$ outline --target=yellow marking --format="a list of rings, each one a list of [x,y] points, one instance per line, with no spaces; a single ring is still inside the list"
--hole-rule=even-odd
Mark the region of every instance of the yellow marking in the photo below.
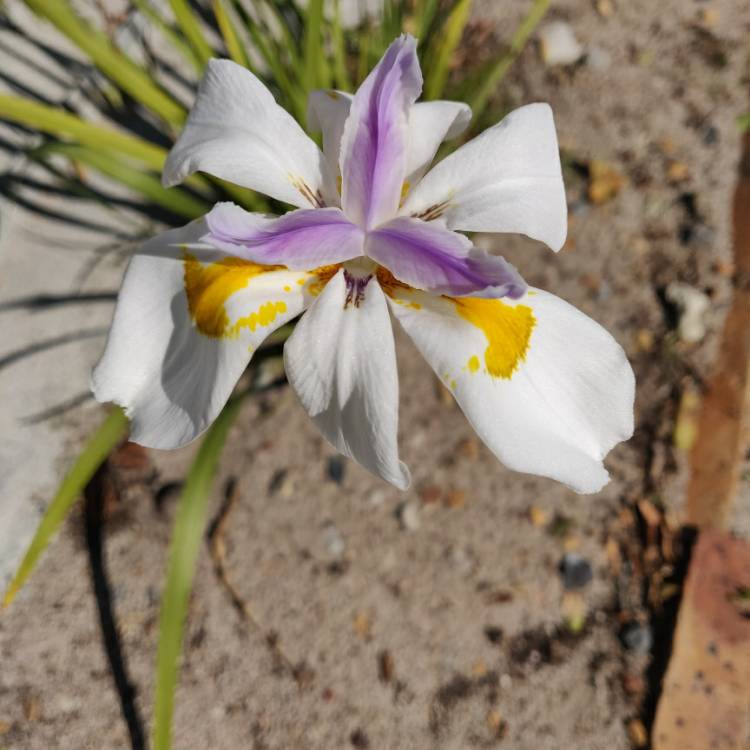
[[[482,330],[488,340],[488,346],[484,353],[486,371],[492,376],[506,379],[510,379],[521,362],[525,360],[536,320],[530,307],[523,305],[512,306],[498,299],[466,298],[447,298],[453,301],[458,315]],[[467,365],[470,372],[476,372],[479,364],[477,357],[471,357]]]
[[[286,312],[287,308],[286,304],[282,301],[265,303],[256,311],[240,318],[236,322],[225,335],[236,337],[239,335],[242,328],[249,328],[252,333],[259,327],[265,327],[274,322],[278,314]]]
[[[468,361],[467,366],[469,373],[476,373],[480,367],[480,363],[479,358],[474,354]]]
[[[410,185],[409,181],[404,181],[402,186],[399,206],[402,206],[410,189]]]
[[[415,291],[413,288],[397,279],[387,268],[380,266],[376,269],[376,277],[383,291],[396,303],[410,308],[416,310],[420,310],[423,306],[416,302],[400,299],[395,296],[398,290],[405,292],[411,292]]]
[[[283,288],[284,291],[287,292],[291,292],[291,286],[287,285],[286,284]]]
[[[413,288],[397,279],[388,269],[382,266],[378,266],[375,273],[378,281],[381,287],[385,293],[396,301],[394,296],[398,290],[410,291],[414,291]]]
[[[304,286],[305,283],[307,283],[307,278],[301,278],[297,279],[297,284],[301,286]]]
[[[339,93],[334,90],[327,90],[325,93],[330,99],[334,101],[338,101],[341,97]]]
[[[455,379],[451,379],[450,384],[450,388],[455,391],[457,387],[457,383]]]
[[[336,265],[321,266],[309,272],[312,276],[312,280],[308,288],[308,292],[313,296],[317,296],[321,293],[328,282],[341,268],[341,264],[334,264]]]
[[[340,173],[337,177],[337,191],[340,197],[342,194],[343,177]]]
[[[197,329],[206,336],[220,338],[234,335],[225,307],[227,300],[235,293],[245,288],[252,278],[263,273],[283,269],[283,266],[269,266],[261,265],[233,257],[226,257],[217,262],[204,264],[184,249],[183,277],[189,313]]]

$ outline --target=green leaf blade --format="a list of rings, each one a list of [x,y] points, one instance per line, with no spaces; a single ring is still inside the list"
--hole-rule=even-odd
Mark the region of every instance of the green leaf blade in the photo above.
[[[6,591],[2,603],[4,608],[9,606],[32,572],[56,532],[92,477],[126,433],[129,423],[123,411],[116,407],[89,439],[66,475],[43,516],[19,568]]]
[[[471,10],[472,0],[459,0],[451,11],[443,27],[442,36],[425,80],[425,99],[436,99],[441,97],[444,91],[453,54],[460,41]]]
[[[169,0],[173,12],[178,25],[194,51],[197,58],[204,65],[214,56],[214,52],[205,37],[195,13],[190,7],[186,0]]]
[[[166,583],[160,612],[154,711],[154,750],[169,750],[171,742],[174,696],[179,674],[179,661],[189,598],[199,550],[205,527],[210,493],[221,453],[230,429],[239,411],[242,397],[238,396],[230,401],[206,434],[188,474],[176,514],[169,558]]]
[[[77,15],[67,0],[25,0],[27,6],[39,16],[49,21],[95,63],[101,72],[135,99],[161,117],[171,125],[180,125],[185,121],[186,111],[174,99],[155,83],[147,71],[114,47],[106,35],[86,22]]]
[[[145,197],[149,201],[187,219],[193,219],[207,213],[211,205],[178,187],[168,189],[163,187],[159,179],[155,176],[126,164],[110,154],[71,144],[49,144],[29,153],[32,158],[43,159],[55,153],[75,162],[88,166]]]
[[[472,109],[475,124],[483,113],[492,95],[497,89],[510,68],[524,48],[530,37],[541,21],[549,8],[551,0],[534,0],[533,5],[524,19],[513,34],[508,50],[497,62],[484,78],[473,97],[468,102]]]

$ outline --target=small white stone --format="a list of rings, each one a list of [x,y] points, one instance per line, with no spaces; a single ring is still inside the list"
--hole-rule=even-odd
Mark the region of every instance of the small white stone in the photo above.
[[[330,522],[325,524],[323,531],[323,542],[328,553],[335,558],[340,558],[344,553],[346,546],[345,542],[341,534],[337,528],[333,523]]]
[[[701,291],[687,284],[680,282],[671,282],[666,289],[666,298],[676,306],[679,312],[678,333],[681,340],[690,343],[696,343],[702,340],[706,333],[706,315],[710,308],[711,302],[708,296]]]
[[[399,516],[403,529],[410,531],[417,531],[420,527],[420,518],[419,507],[416,502],[412,501],[406,503],[401,507]]]
[[[578,61],[584,55],[584,50],[575,36],[572,26],[564,21],[553,21],[543,26],[539,33],[541,54],[544,61],[548,66],[563,65],[569,65]]]
[[[58,695],[56,702],[56,707],[59,712],[64,714],[71,713],[79,709],[81,704],[80,700],[69,694],[62,693]]]
[[[368,497],[368,503],[373,507],[380,507],[384,502],[387,496],[387,490],[380,488],[378,488],[371,493]]]

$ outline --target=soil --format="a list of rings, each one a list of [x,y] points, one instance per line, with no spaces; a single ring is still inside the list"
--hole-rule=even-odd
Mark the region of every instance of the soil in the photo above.
[[[175,719],[174,748],[279,750],[477,748],[616,750],[642,746],[667,658],[689,541],[680,528],[689,453],[674,432],[685,393],[697,393],[708,376],[732,290],[731,203],[741,143],[735,119],[748,110],[750,4],[741,0],[596,2],[559,0],[547,18],[568,21],[588,56],[572,66],[552,68],[543,63],[536,41],[527,47],[505,81],[501,104],[505,109],[535,100],[551,102],[564,156],[570,212],[570,240],[558,256],[523,238],[479,238],[513,262],[529,281],[570,301],[609,328],[630,356],[638,381],[636,435],[606,459],[613,481],[597,496],[580,497],[551,481],[508,472],[479,442],[404,335],[397,333],[401,393],[401,451],[413,474],[413,489],[402,495],[335,455],[316,432],[288,387],[274,387],[244,406],[222,459],[211,511],[212,529],[201,554],[189,613]],[[84,503],[73,513],[14,604],[0,615],[0,749],[145,747],[150,719],[159,600],[176,494],[195,447],[162,454],[128,447],[115,454]],[[9,573],[55,480],[103,412],[88,401],[29,426],[19,418],[82,392],[102,340],[91,339],[15,361],[3,370],[3,488],[2,573]],[[16,207],[1,240],[13,272],[2,279],[2,302],[38,291],[69,291],[103,239],[90,232],[78,253],[50,251],[59,223]],[[3,355],[57,331],[106,326],[112,306],[106,300],[79,310],[3,311],[11,334],[3,344]],[[707,293],[711,303],[703,340],[681,342],[665,288],[678,280]],[[530,3],[476,2],[474,33],[484,49],[507,42]],[[109,253],[82,285],[84,291],[115,290],[123,254]],[[566,592],[560,563],[574,553],[590,564],[593,580]],[[739,535],[750,536],[749,483],[745,478],[730,526]],[[14,174],[35,175],[9,158]],[[128,213],[116,214],[122,232]]]

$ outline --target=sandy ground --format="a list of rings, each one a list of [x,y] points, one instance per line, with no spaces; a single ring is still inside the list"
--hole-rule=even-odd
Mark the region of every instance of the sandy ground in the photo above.
[[[557,2],[549,17],[569,21],[589,57],[570,69],[548,68],[534,43],[525,51],[503,90],[508,107],[539,100],[551,102],[566,160],[571,218],[570,242],[559,256],[520,238],[491,240],[531,281],[564,297],[607,326],[627,350],[638,376],[637,435],[607,459],[613,482],[597,497],[578,497],[555,483],[508,472],[476,441],[458,409],[448,403],[412,346],[399,334],[402,457],[412,467],[414,489],[402,496],[354,466],[337,462],[287,388],[275,389],[247,405],[231,434],[211,512],[216,519],[228,479],[236,480],[236,494],[224,527],[225,572],[218,576],[206,546],[201,556],[190,612],[175,724],[176,749],[470,748],[475,747],[622,749],[634,747],[634,717],[648,723],[649,655],[620,642],[623,619],[659,617],[644,599],[636,574],[613,574],[611,548],[622,533],[623,516],[644,497],[679,518],[687,461],[671,440],[681,393],[707,375],[731,289],[729,206],[739,150],[735,120],[747,107],[749,4],[735,0],[611,3],[611,16],[583,0]],[[100,626],[89,563],[98,538],[84,530],[97,509],[93,502],[73,515],[14,605],[0,616],[0,748],[135,748],[149,725],[158,605],[176,483],[193,452],[186,450],[125,460],[112,470],[121,499],[106,506],[105,558],[112,606],[134,692],[123,717]],[[23,419],[82,393],[102,340],[93,336],[22,359],[0,370],[2,397],[0,572],[10,571],[61,470],[101,412],[89,403],[29,426]],[[5,202],[0,219],[5,271],[0,279],[0,302],[39,292],[70,292],[107,235],[50,220]],[[107,325],[111,306],[100,303],[33,313],[3,310],[2,357],[42,339]],[[708,293],[712,303],[702,343],[679,342],[663,289],[677,279]],[[571,549],[590,561],[594,580],[580,591],[587,612],[584,629],[574,634],[565,623],[567,598],[557,566]],[[583,167],[599,159],[624,179],[617,196],[592,206]],[[490,21],[500,42],[508,39],[529,3],[517,1],[500,11],[494,2],[477,3],[475,16]],[[112,252],[83,283],[83,291],[114,290],[123,266]],[[128,213],[107,211],[95,220],[128,233]],[[750,520],[747,504],[739,505],[733,528],[748,535]],[[11,154],[4,163],[17,174],[34,177],[27,165]],[[639,531],[632,527],[626,547],[639,553]],[[250,614],[232,605],[227,580]],[[71,80],[64,78],[48,95],[63,96]],[[657,638],[652,652],[657,662],[664,645]]]

